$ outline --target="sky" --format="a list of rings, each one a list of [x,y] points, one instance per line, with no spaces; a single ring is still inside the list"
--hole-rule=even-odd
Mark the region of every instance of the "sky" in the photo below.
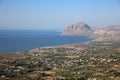
[[[109,25],[120,25],[120,0],[0,0],[0,30],[40,30],[62,30],[66,27],[72,24],[74,24],[82,21],[92,27],[99,27],[97,28],[103,27]]]

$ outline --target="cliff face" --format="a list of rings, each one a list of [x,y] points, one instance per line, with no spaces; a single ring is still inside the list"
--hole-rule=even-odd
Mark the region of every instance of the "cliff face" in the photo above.
[[[84,36],[89,36],[92,32],[93,31],[91,27],[86,24],[82,22],[79,22],[79,23],[71,25],[71,26],[66,27],[62,33],[62,35],[73,36],[81,36],[79,35]]]

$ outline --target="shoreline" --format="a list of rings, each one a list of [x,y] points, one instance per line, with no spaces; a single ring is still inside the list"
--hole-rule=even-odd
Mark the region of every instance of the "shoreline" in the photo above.
[[[54,47],[58,47],[62,46],[71,45],[81,44],[88,43],[94,40],[90,37],[87,37],[91,39],[90,41],[81,42],[77,43],[66,44],[56,45],[43,47],[38,47],[30,49],[17,51],[14,52],[13,50],[13,52],[1,53],[0,54],[8,54],[13,53],[17,53],[25,51],[27,51],[39,48],[45,48]]]
[[[39,79],[41,76],[41,78],[46,80],[48,77],[52,80],[56,79],[56,78],[65,80],[67,79],[71,80],[74,79],[85,78],[86,80],[91,79],[105,79],[109,80],[112,75],[115,80],[119,80],[120,78],[118,74],[119,74],[120,67],[119,64],[120,66],[119,60],[120,62],[120,41],[118,42],[96,42],[90,41],[80,44],[78,44],[66,45],[42,48],[38,48],[26,51],[13,53],[9,54],[0,54],[0,70],[2,70],[0,75],[0,79],[4,79],[3,80],[8,78],[13,79],[18,79],[18,78],[22,80],[24,79],[28,79],[34,80],[34,78]],[[62,73],[61,77],[57,76]],[[112,74],[111,72],[112,69]],[[86,76],[87,74],[87,78]]]

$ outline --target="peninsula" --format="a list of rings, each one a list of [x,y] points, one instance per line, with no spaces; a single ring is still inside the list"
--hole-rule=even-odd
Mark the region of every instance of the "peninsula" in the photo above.
[[[65,28],[62,33],[61,35],[66,36],[87,36],[92,38],[96,41],[116,41],[120,40],[120,33],[119,35],[120,31],[120,26],[119,25],[117,26],[108,26],[104,28],[98,29],[92,29],[92,27],[91,27],[85,23],[84,22],[80,22],[75,24],[74,24]]]

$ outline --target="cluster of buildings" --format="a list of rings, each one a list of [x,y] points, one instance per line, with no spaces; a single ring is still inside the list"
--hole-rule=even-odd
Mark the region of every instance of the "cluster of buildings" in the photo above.
[[[21,55],[23,56],[21,57],[15,57],[10,60],[7,61],[9,62],[2,62],[1,60],[0,69],[1,67],[1,63],[3,66],[4,68],[5,69],[0,71],[2,72],[0,75],[5,78],[15,78],[19,76],[24,76],[31,77],[42,78],[43,80],[49,77],[50,80],[53,80],[58,78],[63,80],[67,79],[80,80],[78,79],[87,80],[91,80],[106,79],[110,78],[111,79],[112,77],[119,80],[120,79],[119,74],[120,76],[120,66],[119,68],[120,62],[120,56],[119,51],[116,51],[112,50],[105,45],[93,45],[93,43],[91,47],[90,44],[88,47],[83,50],[77,49],[73,47],[74,48],[66,47],[55,47],[39,48],[31,50],[25,51],[16,54]],[[4,66],[7,64],[9,66]],[[78,48],[78,45],[77,46]]]

